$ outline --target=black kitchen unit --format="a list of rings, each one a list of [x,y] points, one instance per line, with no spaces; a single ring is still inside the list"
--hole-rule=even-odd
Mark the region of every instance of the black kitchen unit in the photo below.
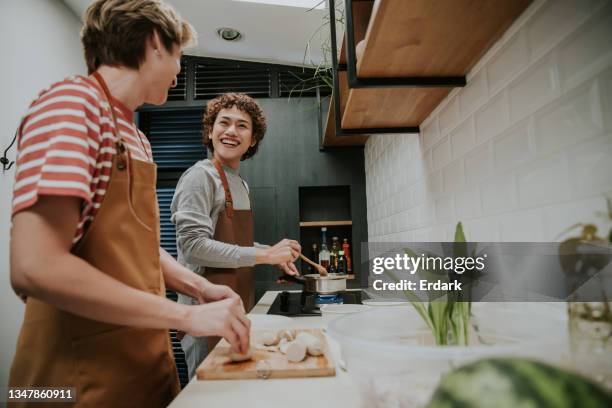
[[[267,314],[281,315],[290,317],[303,316],[321,316],[320,306],[327,304],[362,304],[362,300],[365,300],[369,298],[365,292],[361,290],[347,290],[332,294],[320,294],[303,291],[299,292],[294,292],[284,291],[278,294],[269,309]]]

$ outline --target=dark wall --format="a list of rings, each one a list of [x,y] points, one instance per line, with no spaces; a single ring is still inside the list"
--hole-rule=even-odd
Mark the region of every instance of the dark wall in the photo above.
[[[367,221],[363,148],[342,148],[320,151],[316,98],[291,99],[275,98],[257,100],[267,116],[268,130],[258,152],[252,159],[242,162],[240,173],[250,186],[255,218],[255,240],[260,243],[273,244],[284,238],[300,239],[299,188],[306,186],[328,186],[341,185],[350,186],[352,229],[352,237],[348,237],[350,241],[354,259],[360,259],[360,243],[367,241]],[[266,266],[257,266],[256,271],[257,286],[256,293],[258,299],[266,290],[298,288],[292,285],[278,285],[273,283],[280,274],[278,269]],[[359,280],[349,281],[349,286],[365,285],[368,277],[358,271]],[[310,242],[303,242],[305,254],[310,255]],[[328,245],[331,245],[331,236],[327,234]]]
[[[333,235],[350,239],[353,259],[360,259],[360,243],[367,241],[367,221],[363,148],[344,147],[320,151],[319,146],[318,112],[316,98],[304,97],[300,98],[261,98],[257,100],[267,116],[268,130],[257,154],[252,158],[241,163],[241,175],[249,183],[255,219],[255,240],[260,243],[273,244],[284,238],[300,239],[300,187],[348,186],[350,190],[350,216],[353,227],[331,227],[326,239],[329,246]],[[192,105],[156,108],[150,107],[141,110],[139,126],[147,135],[153,147],[155,160],[158,165],[158,186],[171,198],[176,182],[184,170],[206,154],[201,144],[201,118],[204,108],[203,101]],[[257,284],[256,293],[258,299],[267,289],[300,289],[295,285],[275,285],[275,280],[282,273],[277,268],[268,266],[257,266],[256,271]],[[169,220],[169,199],[160,203],[160,208],[167,218],[162,218],[162,242],[170,253],[175,253],[175,231]],[[338,198],[332,198],[320,210],[309,208],[307,221],[318,219],[321,215],[333,218],[339,214],[333,206],[339,203]],[[302,235],[303,253],[310,257],[312,242],[320,243],[320,228],[308,228]],[[356,269],[357,280],[349,281],[349,286],[367,286],[367,276]],[[321,203],[321,194],[313,201]],[[321,110],[326,113],[327,107],[325,103]],[[354,262],[355,267],[359,268],[359,262]],[[340,199],[343,208],[347,205]],[[313,203],[312,199],[303,202]]]

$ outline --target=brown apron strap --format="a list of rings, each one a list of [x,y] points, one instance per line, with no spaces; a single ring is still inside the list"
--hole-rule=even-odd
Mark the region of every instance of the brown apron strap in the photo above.
[[[92,75],[96,80],[102,88],[110,108],[112,118],[115,126],[117,142],[117,147],[122,154],[126,149],[122,138],[120,134],[119,129],[118,123],[112,102],[111,98],[111,94],[105,81],[101,75],[97,71],[92,73]]]
[[[120,170],[127,168],[128,172],[128,182],[131,182],[131,173],[129,168],[130,164],[130,152],[125,145],[119,130],[118,122],[114,108],[110,91],[103,77],[96,71],[92,73],[92,75],[100,85],[107,100],[115,128],[115,131],[117,151],[121,160],[119,160],[118,166]]]
[[[215,158],[213,158],[212,161],[213,164],[217,170],[220,176],[224,191],[225,191],[225,208],[228,218],[232,218],[234,209],[233,206],[233,201],[226,175],[219,161]]]

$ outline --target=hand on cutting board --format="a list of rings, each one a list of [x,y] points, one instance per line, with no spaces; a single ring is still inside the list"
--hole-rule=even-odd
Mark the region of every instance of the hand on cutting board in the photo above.
[[[230,344],[233,350],[237,350],[240,353],[246,353],[249,347],[250,339],[250,332],[251,324],[245,314],[244,308],[239,298],[227,298],[227,299],[190,307],[185,327],[181,329],[188,334],[195,337],[206,336],[220,336],[227,340]]]

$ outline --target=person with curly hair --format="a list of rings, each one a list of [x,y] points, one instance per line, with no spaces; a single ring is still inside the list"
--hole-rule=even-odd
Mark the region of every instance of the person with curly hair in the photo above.
[[[204,144],[212,154],[211,158],[197,162],[182,175],[177,185],[171,206],[171,220],[176,225],[178,260],[194,272],[214,283],[228,285],[240,295],[247,313],[255,304],[253,265],[261,264],[276,265],[291,276],[298,273],[293,263],[302,249],[297,241],[285,239],[270,247],[253,242],[253,222],[248,185],[239,175],[240,162],[250,158],[256,154],[266,132],[266,119],[259,105],[247,95],[238,93],[226,93],[209,101],[203,118]],[[187,335],[181,340],[189,370],[190,379],[194,375],[196,368],[216,343],[218,338],[199,338]],[[179,302],[189,304],[198,300],[179,294]]]

